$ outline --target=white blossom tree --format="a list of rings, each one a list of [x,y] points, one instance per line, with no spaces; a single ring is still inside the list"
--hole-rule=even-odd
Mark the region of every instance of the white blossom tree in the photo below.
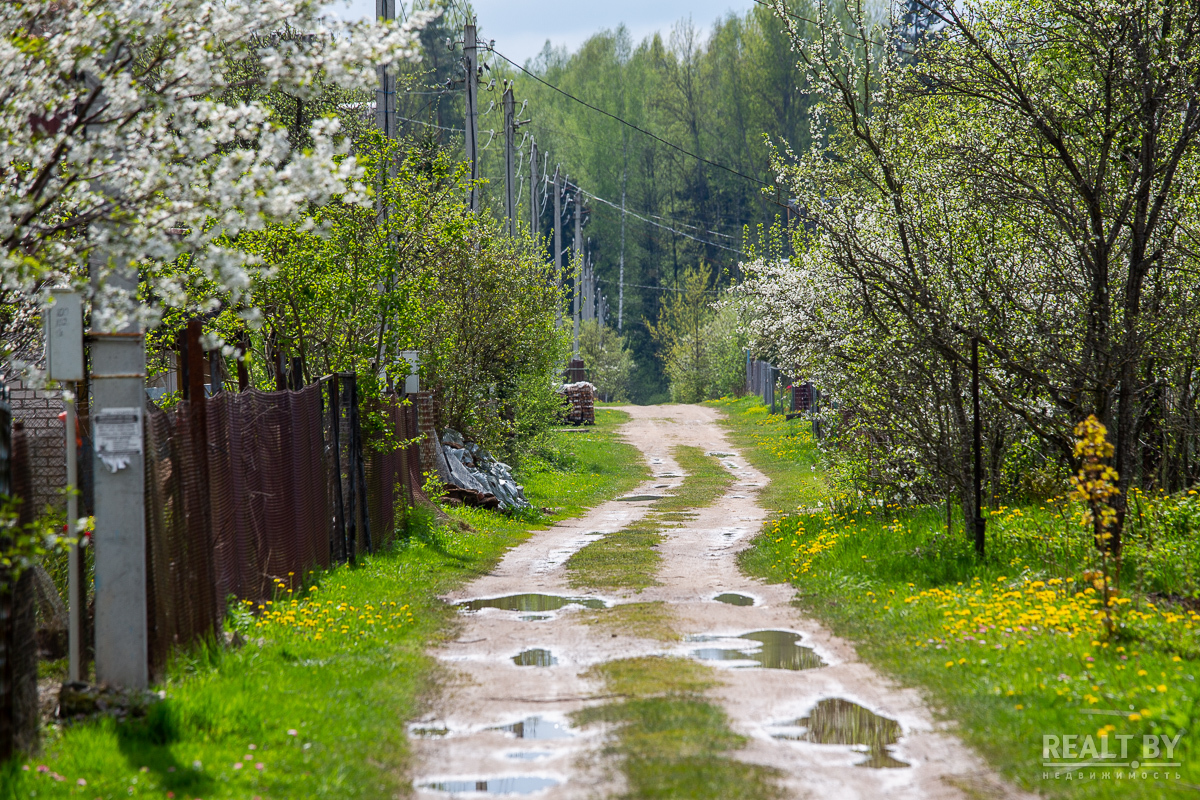
[[[377,66],[418,58],[417,32],[431,15],[415,13],[404,24],[340,23],[321,19],[319,3],[301,0],[14,0],[0,4],[0,283],[9,328],[19,327],[50,282],[93,286],[92,328],[111,331],[136,318],[153,325],[156,309],[138,301],[136,285],[113,274],[134,267],[157,302],[170,305],[184,300],[179,270],[160,268],[184,258],[235,301],[249,284],[251,268],[244,253],[214,243],[220,237],[290,219],[307,204],[322,204],[334,197],[363,205],[371,202],[358,162],[348,151],[335,119],[317,119],[309,129],[311,147],[293,152],[285,126],[262,102],[240,99],[246,74],[302,98],[320,82],[353,88],[373,85]],[[254,70],[230,68],[249,59],[259,62]]]

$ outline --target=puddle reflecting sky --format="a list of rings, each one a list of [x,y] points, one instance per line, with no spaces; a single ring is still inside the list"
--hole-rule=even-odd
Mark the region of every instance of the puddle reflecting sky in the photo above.
[[[736,606],[753,606],[755,601],[752,597],[736,593],[723,593],[714,598],[716,601]]]
[[[455,780],[432,782],[420,784],[420,788],[455,794],[474,793],[496,795],[529,794],[558,785],[560,781],[549,778],[530,776],[495,778],[483,780]]]
[[[510,734],[516,738],[527,740],[553,740],[569,738],[573,736],[567,725],[549,720],[540,716],[532,716],[517,722],[491,729]]]
[[[532,612],[554,611],[569,605],[579,605],[594,609],[606,608],[606,602],[597,598],[581,598],[532,593],[525,593],[493,598],[484,598],[465,601],[455,604],[460,608],[471,611],[477,611],[484,608],[494,608],[511,611]]]
[[[661,495],[651,495],[647,494],[645,495],[640,495],[628,496],[616,498],[617,501],[628,502],[637,502],[664,499],[665,496]]]

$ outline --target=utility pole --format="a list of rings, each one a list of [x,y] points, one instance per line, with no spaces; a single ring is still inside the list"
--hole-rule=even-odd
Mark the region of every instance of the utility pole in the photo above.
[[[145,362],[144,334],[136,314],[120,331],[94,330],[89,334],[92,387],[90,420],[94,445],[92,463],[94,501],[94,621],[96,682],[131,689],[142,690],[149,684],[143,426]],[[88,236],[96,245],[89,255],[88,264],[94,299],[92,320],[108,318],[109,289],[130,298],[137,298],[138,272],[123,255],[102,245],[120,223],[105,221],[93,224]],[[107,100],[102,89],[96,101],[97,108],[106,108]],[[113,201],[118,200],[109,186],[100,187]],[[99,138],[99,131],[89,131],[89,137]]]
[[[618,332],[623,329],[623,312],[625,264],[625,234],[626,210],[627,149],[626,133],[622,127],[623,151],[621,226],[621,247],[619,259],[618,315]]]
[[[506,215],[508,223],[508,231],[510,236],[515,236],[516,232],[515,171],[515,136],[517,124],[515,113],[515,102],[512,86],[508,85],[503,94],[504,127],[505,137],[505,176],[506,198]]]
[[[582,210],[582,198],[580,188],[576,185],[574,195],[574,212],[575,232],[573,244],[573,264],[582,268],[582,244],[581,240]],[[581,303],[581,275],[577,270],[573,277],[574,290],[573,295],[573,352],[574,358],[578,359],[580,350],[579,343]]]
[[[559,168],[556,164],[553,187],[554,195],[554,253],[553,260],[556,284],[559,296],[556,302],[556,328],[562,328],[562,315],[561,300],[562,278],[561,262],[562,250],[562,186]]]
[[[396,96],[395,91],[396,77],[387,66],[379,66],[377,70],[381,87],[377,91],[376,114],[377,125],[387,139],[393,139],[397,138],[396,121]],[[376,0],[376,16],[379,21],[395,21],[395,0]]]
[[[538,148],[535,140],[531,136],[530,177],[530,189],[531,235],[536,239],[538,236],[540,227],[539,210],[536,199],[537,179],[537,170]]]
[[[479,177],[478,156],[478,135],[477,126],[478,110],[477,101],[478,59],[476,35],[476,27],[473,21],[464,26],[464,63],[466,71],[466,96],[465,127],[466,151],[469,168],[468,178],[470,182],[468,197],[469,208],[474,213],[478,211],[479,196],[476,184]]]

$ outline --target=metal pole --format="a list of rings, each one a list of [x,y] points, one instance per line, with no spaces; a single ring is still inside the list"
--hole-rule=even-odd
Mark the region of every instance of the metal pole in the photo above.
[[[562,313],[561,300],[562,278],[561,262],[562,248],[562,186],[559,168],[556,164],[553,189],[554,193],[554,248],[553,261],[559,298],[556,302],[556,329],[562,328]]]
[[[505,139],[505,162],[506,216],[508,223],[508,231],[510,236],[515,236],[516,232],[515,175],[515,134],[516,130],[515,103],[513,91],[511,86],[503,92],[503,100]]]
[[[469,168],[468,178],[470,182],[468,197],[469,209],[477,213],[479,200],[476,183],[479,177],[478,158],[477,95],[478,59],[476,36],[476,27],[472,22],[464,25],[464,51],[466,74],[466,99],[465,124],[466,151]]]
[[[980,410],[979,363],[978,347],[979,341],[977,336],[972,338],[972,360],[971,364],[972,376],[973,431],[974,473],[973,477],[975,510],[974,529],[974,542],[977,555],[983,557],[985,549],[985,520],[982,513],[982,423]]]
[[[574,271],[573,279],[573,357],[578,360],[580,351],[579,338],[581,307],[581,275],[579,271]],[[575,233],[573,243],[573,268],[582,269],[581,257],[582,253],[581,231],[582,219],[582,199],[579,187],[575,187],[574,198],[574,211]]]
[[[536,142],[531,138],[530,175],[530,184],[531,188],[530,193],[531,233],[535,240],[538,236],[540,227],[539,210],[536,198],[536,191],[538,187],[537,176],[537,168],[538,150]]]
[[[82,608],[80,572],[80,550],[78,542],[74,541],[70,546],[68,557],[69,561],[68,613],[69,617],[68,640],[68,677],[70,682],[78,682],[81,678],[81,642]],[[67,503],[66,536],[73,541],[77,535],[76,524],[79,516],[77,490],[77,450],[75,392],[64,392],[66,445],[66,481]]]
[[[622,129],[623,149],[622,189],[621,212],[621,247],[619,259],[618,315],[618,331],[623,330],[624,283],[625,269],[625,239],[626,205],[627,155],[627,146],[624,129]]]

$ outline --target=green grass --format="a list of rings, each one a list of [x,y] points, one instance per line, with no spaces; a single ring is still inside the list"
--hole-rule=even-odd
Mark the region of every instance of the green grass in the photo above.
[[[578,615],[578,620],[585,624],[597,626],[616,633],[624,633],[642,638],[668,642],[678,641],[680,637],[673,628],[671,615],[665,603],[661,602],[640,602],[636,603],[622,603],[610,608],[584,611]]]
[[[771,478],[771,483],[760,494],[760,501],[765,508],[778,512],[810,509],[826,499],[827,489],[819,464],[819,455],[813,443],[810,422],[799,418],[789,421],[781,414],[773,415],[754,396],[734,399],[721,399],[707,404],[727,412],[725,423],[733,444],[749,457],[752,463]]]
[[[652,507],[655,511],[665,514],[701,508],[709,505],[719,498],[733,482],[733,476],[721,466],[717,458],[707,455],[702,448],[690,446],[676,446],[671,453],[686,475],[680,487],[669,496],[654,502]]]
[[[618,726],[615,741],[607,747],[611,755],[618,757],[628,785],[626,797],[647,800],[655,798],[711,798],[715,800],[768,800],[783,796],[775,782],[778,774],[772,769],[735,760],[728,755],[744,745],[747,740],[731,731],[724,710],[703,698],[703,692],[713,685],[711,669],[686,659],[651,657],[606,662],[590,670],[590,676],[602,679],[610,692],[626,697],[623,701],[587,709],[575,714],[576,725],[604,723]]]
[[[215,646],[195,648],[174,661],[162,689],[167,697],[143,719],[120,721],[106,717],[46,731],[45,754],[0,774],[0,797],[299,798],[389,798],[409,793],[406,771],[409,755],[404,721],[418,713],[422,696],[433,688],[435,667],[424,651],[443,634],[455,616],[437,596],[490,569],[505,552],[551,518],[526,520],[473,509],[456,509],[451,515],[472,525],[472,530],[423,526],[389,552],[367,557],[355,568],[340,568],[316,577],[295,603],[285,594],[255,616],[242,607],[228,624],[243,631],[250,643],[232,652]],[[557,459],[557,469],[544,462],[523,475],[527,495],[535,506],[556,506],[559,519],[626,491],[645,477],[640,453],[616,437],[615,429],[626,415],[607,409],[597,412],[598,425],[586,433],[562,434],[559,447],[572,453]],[[302,623],[317,620],[325,630],[320,636]]]
[[[655,576],[662,561],[657,549],[662,540],[663,523],[681,521],[683,512],[710,504],[732,483],[732,477],[715,458],[706,455],[702,448],[678,445],[671,453],[686,473],[682,483],[672,494],[650,504],[652,511],[643,518],[580,549],[567,560],[568,579],[573,587],[607,590],[631,590],[637,592],[657,584]]]
[[[777,443],[786,423],[756,411],[745,401],[720,403],[730,414],[729,429],[753,443],[745,452],[750,461],[772,479],[769,508],[777,513],[743,557],[742,566],[751,575],[796,585],[801,605],[840,634],[856,641],[861,656],[907,684],[922,687],[936,706],[960,723],[959,734],[1013,782],[1053,797],[1194,797],[1200,778],[1200,662],[1200,614],[1180,604],[1153,604],[1145,589],[1177,594],[1196,590],[1187,567],[1173,563],[1196,541],[1200,502],[1193,496],[1144,502],[1147,524],[1127,545],[1122,626],[1111,639],[1105,637],[1095,615],[1095,591],[1083,574],[1094,558],[1088,537],[1080,534],[1076,508],[1062,502],[996,509],[988,514],[988,558],[978,561],[958,519],[952,532],[947,532],[944,508],[906,508],[866,503],[854,509],[834,507],[817,493],[821,481],[809,466],[819,462],[812,444],[781,454]],[[1043,735],[1090,735],[1099,748],[1101,729],[1107,725],[1112,749],[1120,747],[1115,737],[1182,733],[1170,779],[1137,783],[1105,779],[1067,781],[1042,778]],[[816,501],[825,504],[819,513],[795,513],[792,508],[812,508]]]

